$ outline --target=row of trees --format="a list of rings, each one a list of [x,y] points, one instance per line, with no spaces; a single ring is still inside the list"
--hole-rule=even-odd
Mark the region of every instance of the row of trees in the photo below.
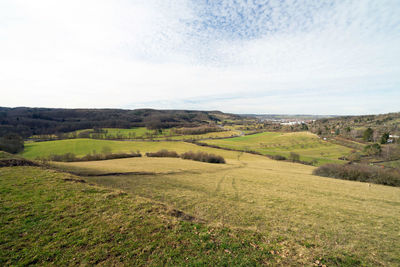
[[[10,133],[16,133],[25,138],[33,135],[37,135],[61,133],[71,132],[82,129],[105,128],[119,128],[146,127],[150,129],[158,129],[176,127],[192,127],[207,124],[211,121],[215,122],[220,121],[222,117],[228,117],[232,119],[237,119],[241,118],[235,115],[217,112],[178,110],[161,110],[143,109],[133,110],[111,109],[58,109],[36,108],[6,108],[0,107],[0,137]]]

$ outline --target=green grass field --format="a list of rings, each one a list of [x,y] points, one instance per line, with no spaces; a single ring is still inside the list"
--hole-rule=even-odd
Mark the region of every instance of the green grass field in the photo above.
[[[310,265],[317,260],[340,266],[365,264],[374,266],[379,265],[400,265],[400,238],[398,234],[400,230],[400,188],[377,185],[370,186],[364,183],[319,177],[311,174],[314,167],[305,165],[271,160],[262,156],[226,151],[227,164],[223,165],[193,162],[183,165],[184,161],[180,159],[154,158],[138,158],[91,162],[63,163],[63,167],[94,174],[97,170],[101,173],[143,171],[148,166],[155,173],[148,175],[125,175],[93,176],[86,178],[90,183],[120,190],[174,207],[202,220],[210,227],[224,227],[249,231],[260,234],[270,242],[278,245],[281,263],[289,265]]]
[[[66,140],[38,142],[27,142],[25,145],[25,149],[21,155],[29,159],[34,159],[38,157],[47,157],[52,154],[56,154],[58,155],[68,153],[73,153],[77,156],[83,156],[94,151],[100,154],[104,147],[110,148],[113,153],[137,151],[138,150],[143,153],[148,152],[155,152],[162,149],[166,149],[175,151],[179,153],[190,151],[210,151],[210,149],[192,144],[178,141],[158,141],[154,142],[140,141],[121,141],[105,140],[83,139],[68,139]],[[223,150],[213,149],[212,151],[217,152],[221,155],[232,155]]]
[[[173,150],[179,153],[190,151],[203,151],[223,156],[227,164],[214,164],[184,160],[177,158],[130,158],[99,161],[63,163],[49,163],[59,169],[81,174],[79,178],[68,174],[32,167],[0,168],[1,212],[1,235],[5,241],[0,243],[1,264],[66,264],[72,261],[76,264],[96,264],[114,265],[120,262],[133,265],[280,265],[395,266],[400,265],[400,188],[321,177],[311,174],[315,167],[289,162],[272,160],[264,156],[200,146],[183,142],[116,141],[85,139],[65,140],[27,143],[22,156],[30,159],[71,152],[79,156],[108,147],[115,153],[132,151],[153,152],[163,149]],[[268,154],[300,153],[303,160],[316,157],[321,161],[331,161],[351,149],[326,142],[309,133],[264,133],[222,140],[212,140],[208,142],[237,149],[252,149]],[[217,233],[215,240],[224,240],[215,244],[214,237],[198,237],[198,233],[211,233]],[[179,218],[170,218],[170,210],[182,210]],[[88,183],[76,183],[67,179],[84,179]]]
[[[280,247],[275,243],[267,243],[265,237],[258,233],[225,227],[211,227],[166,205],[117,190],[81,183],[77,177],[66,174],[34,167],[0,168],[0,241],[0,266],[24,266],[28,265],[45,266],[97,265],[110,266],[202,266],[206,265],[219,266],[249,266],[278,263],[282,260],[276,253]]]
[[[174,129],[164,129],[160,132],[154,130],[150,130],[145,127],[137,127],[129,129],[111,128],[104,128],[102,129],[108,132],[105,134],[96,134],[98,135],[97,139],[138,139],[171,140],[193,140],[213,138],[221,138],[228,137],[239,136],[241,132],[237,130],[231,129],[227,129],[226,131],[216,132],[212,132],[204,134],[192,135],[178,135],[174,134]],[[70,134],[79,134],[83,132],[93,131],[89,129],[79,130]],[[91,138],[95,135],[90,134]]]
[[[291,151],[299,154],[301,160],[310,162],[314,160],[317,161],[317,165],[334,162],[337,163],[344,162],[338,159],[339,158],[349,153],[351,149],[343,146],[334,144],[321,140],[318,136],[308,132],[283,133],[279,132],[266,132],[257,134],[226,139],[216,140],[206,140],[205,143],[218,146],[240,150],[253,150],[268,155],[280,155],[288,157]]]

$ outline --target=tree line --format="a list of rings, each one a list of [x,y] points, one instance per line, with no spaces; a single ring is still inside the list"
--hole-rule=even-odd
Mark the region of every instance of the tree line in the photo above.
[[[133,110],[113,109],[61,109],[39,108],[30,108],[26,107],[10,108],[0,107],[0,137],[10,134],[17,134],[23,138],[26,138],[33,135],[42,135],[71,132],[77,130],[99,128],[121,128],[144,127],[151,129],[159,129],[177,127],[194,127],[220,121],[222,117],[226,118],[227,116],[237,120],[238,116],[231,114],[227,114],[217,111],[166,110],[140,109]]]

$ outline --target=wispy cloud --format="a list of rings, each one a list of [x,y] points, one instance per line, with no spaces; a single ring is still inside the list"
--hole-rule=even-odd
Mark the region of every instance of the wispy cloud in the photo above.
[[[140,107],[214,109],[240,113],[293,113],[354,114],[396,111],[400,88],[400,2],[395,0],[326,1],[316,0],[265,1],[257,0],[222,0],[218,1],[184,0],[168,1],[158,0],[138,1],[74,0],[62,1],[40,0],[35,1],[5,0],[0,3],[0,105],[11,106],[104,107]]]

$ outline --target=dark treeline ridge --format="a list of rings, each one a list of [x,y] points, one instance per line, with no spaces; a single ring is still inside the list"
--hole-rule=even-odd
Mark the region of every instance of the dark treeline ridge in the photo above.
[[[223,119],[242,119],[236,115],[224,113],[217,111],[167,110],[141,109],[130,110],[116,109],[70,109],[36,108],[22,107],[12,108],[0,107],[0,136],[4,136],[11,133],[20,135],[24,138],[34,135],[40,135],[71,132],[77,130],[99,128],[118,128],[145,127],[152,129],[158,129],[176,127],[194,127],[208,124],[211,122],[217,122]]]

